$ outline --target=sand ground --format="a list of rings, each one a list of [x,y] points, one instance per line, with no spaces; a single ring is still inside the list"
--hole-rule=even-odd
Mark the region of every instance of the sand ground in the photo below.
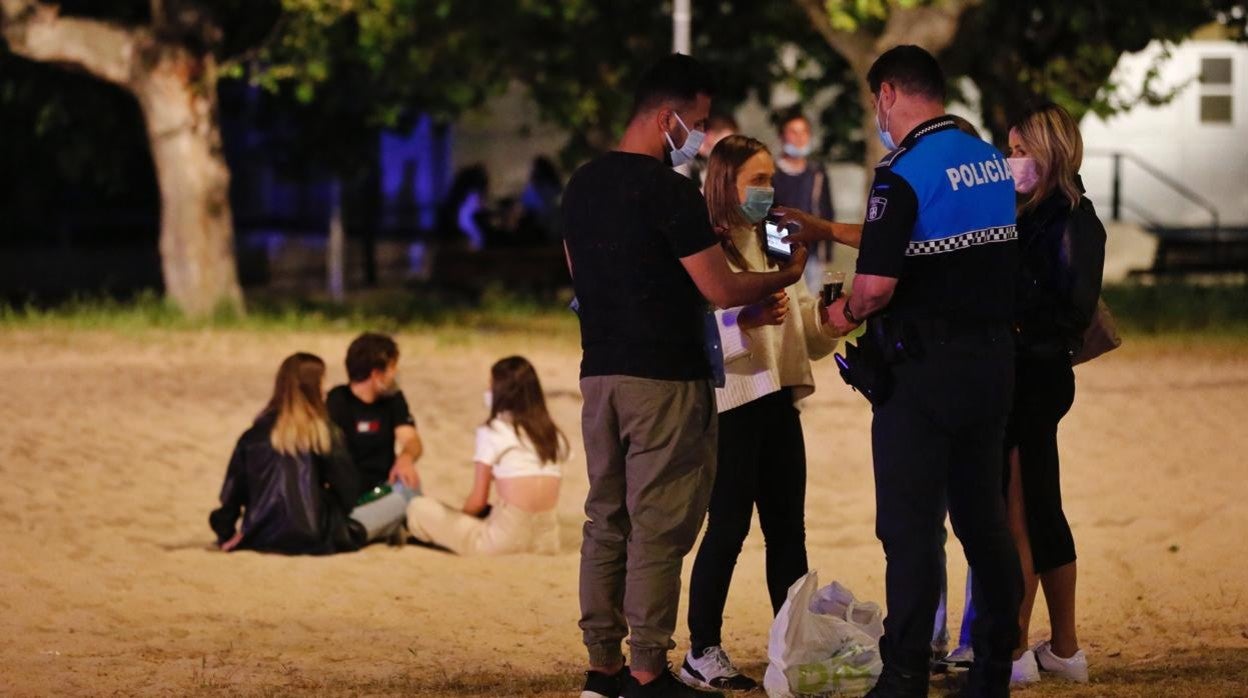
[[[0,340],[0,620],[0,695],[133,694],[575,695],[583,653],[577,629],[577,553],[586,481],[580,448],[569,465],[559,512],[565,552],[558,556],[468,560],[420,547],[376,547],[327,559],[214,552],[207,523],[233,442],[266,400],[276,366],[292,350],[310,350],[327,358],[334,383],[345,377],[340,361],[351,335],[262,332],[76,332],[48,330],[4,330]],[[1077,402],[1061,431],[1065,501],[1080,553],[1079,618],[1096,682],[1080,689],[1046,684],[1026,691],[1033,695],[1248,695],[1248,349],[1189,352],[1141,342],[1079,369]],[[579,448],[578,351],[572,338],[414,332],[401,335],[403,384],[428,449],[420,465],[428,494],[459,503],[469,487],[473,427],[484,418],[481,398],[490,362],[509,353],[524,353],[539,367],[556,420]],[[842,386],[827,362],[816,370],[820,388],[803,412],[809,458],[808,524],[810,561],[826,583],[837,578],[867,600],[883,597],[883,555],[874,535],[867,404]],[[770,617],[764,586],[762,540],[755,529],[742,555],[727,611],[725,644],[740,663],[761,676]],[[964,580],[965,562],[951,543],[950,575],[955,588]],[[1046,638],[1047,623],[1041,603],[1031,639]],[[682,622],[676,636],[682,652],[688,636]]]

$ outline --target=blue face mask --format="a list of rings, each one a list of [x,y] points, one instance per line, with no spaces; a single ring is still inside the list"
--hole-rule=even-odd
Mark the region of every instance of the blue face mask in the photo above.
[[[673,112],[679,125],[684,128],[687,134],[684,144],[677,149],[669,133],[664,134],[671,148],[671,161],[672,167],[679,167],[694,160],[705,137],[704,133],[698,130],[691,130],[685,124],[678,113]]]
[[[803,158],[808,156],[812,150],[811,146],[808,144],[804,146],[799,146],[789,143],[784,143],[782,146],[782,151],[785,156],[796,158]]]
[[[763,187],[747,186],[745,200],[740,206],[742,212],[751,223],[757,223],[765,218],[774,203],[774,187]]]
[[[891,151],[896,149],[896,144],[887,128],[889,119],[891,112],[885,117],[884,125],[882,127],[879,122],[879,112],[877,106],[876,122],[879,138],[881,142],[887,150]]]

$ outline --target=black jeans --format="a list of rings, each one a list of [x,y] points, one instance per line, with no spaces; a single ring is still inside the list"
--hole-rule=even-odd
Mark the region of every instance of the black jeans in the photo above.
[[[808,571],[805,542],[804,511],[806,472],[804,440],[798,412],[793,403],[791,389],[784,389],[720,414],[718,465],[709,508],[707,527],[692,569],[688,620],[694,652],[720,644],[723,614],[734,568],[750,527],[753,509],[757,505],[766,548],[766,577],[774,614],[785,602],[788,587]]]
[[[1007,695],[1012,653],[1017,643],[1022,581],[1017,553],[1007,527],[1000,461],[1013,384],[1013,347],[1007,330],[998,333],[943,341],[925,341],[926,355],[894,367],[895,392],[887,402],[875,408],[872,432],[877,508],[876,532],[885,549],[887,614],[881,648],[886,670],[874,695],[927,696],[932,620],[938,604],[942,556],[942,530],[946,508],[973,572],[977,615],[971,631],[976,661],[968,679],[971,695]]]
[[[1073,404],[1075,388],[1073,371],[1068,357],[1061,355],[1050,358],[1036,358],[1020,356],[1016,365],[1016,389],[1012,412],[1007,430],[1007,447],[1018,446],[1023,497],[1035,574],[1041,574],[1075,561],[1076,555],[1072,533],[1062,507],[1057,432],[1059,422]]]

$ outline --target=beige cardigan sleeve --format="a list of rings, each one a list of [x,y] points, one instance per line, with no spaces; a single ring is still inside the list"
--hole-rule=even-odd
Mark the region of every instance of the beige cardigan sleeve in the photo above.
[[[801,314],[808,355],[811,360],[817,360],[827,356],[835,349],[838,343],[838,338],[833,333],[833,328],[824,325],[819,310],[818,300],[809,290],[803,279],[789,287],[789,292],[796,296],[797,303]]]

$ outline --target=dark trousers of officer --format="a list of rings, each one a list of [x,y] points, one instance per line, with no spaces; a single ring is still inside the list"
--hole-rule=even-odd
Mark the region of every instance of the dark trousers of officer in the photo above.
[[[933,617],[939,602],[943,521],[946,508],[973,572],[977,615],[972,628],[972,642],[976,660],[968,678],[969,694],[987,696],[1008,695],[1012,653],[1017,644],[1022,582],[1018,555],[1008,531],[1002,487],[1002,460],[1004,431],[1013,388],[1013,347],[1007,329],[954,335],[921,335],[924,355],[894,366],[895,386],[892,397],[875,409],[872,432],[877,508],[876,532],[885,549],[887,614],[881,648],[886,668],[874,695],[927,695]]]

